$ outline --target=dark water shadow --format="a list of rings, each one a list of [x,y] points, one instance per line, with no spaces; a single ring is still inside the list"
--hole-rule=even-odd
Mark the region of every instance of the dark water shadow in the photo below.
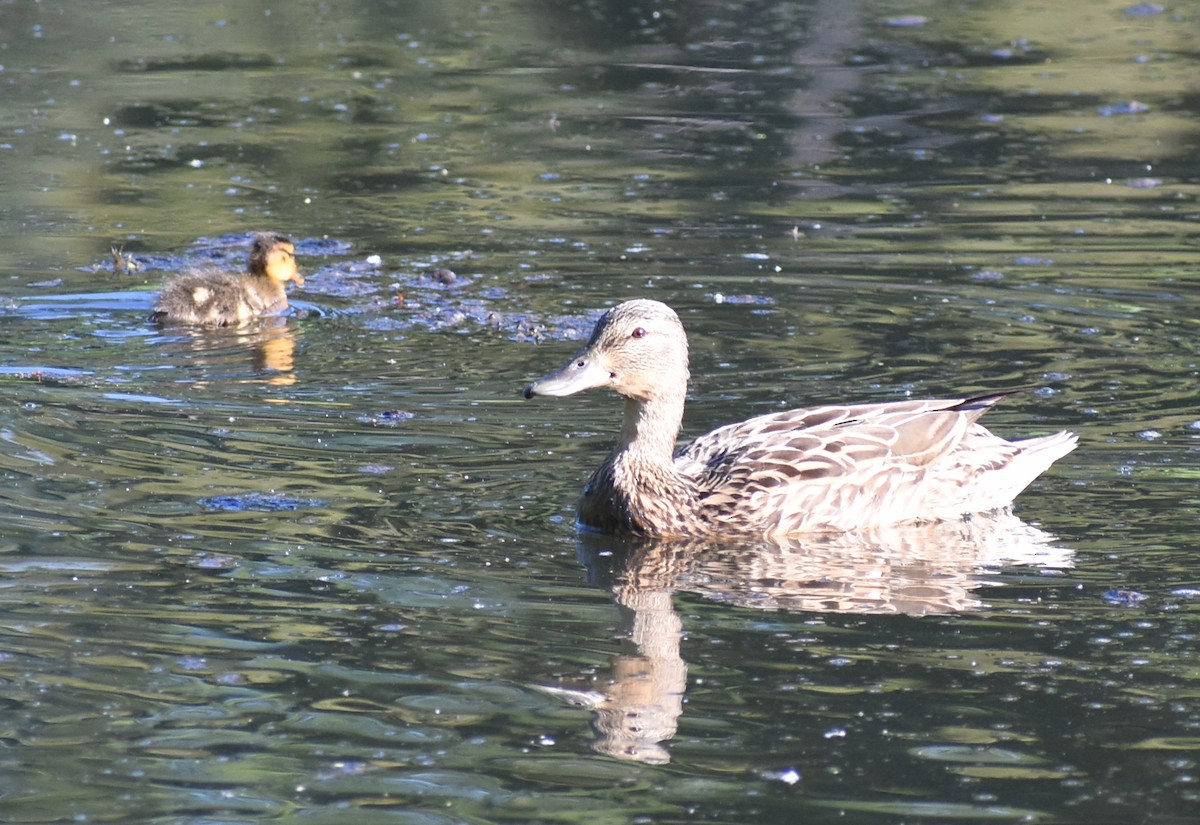
[[[592,710],[596,751],[621,759],[656,764],[670,761],[664,743],[675,735],[687,685],[687,665],[680,652],[684,626],[671,598],[677,590],[693,593],[710,600],[757,610],[864,614],[943,615],[986,608],[976,591],[1004,570],[1015,566],[1043,571],[1073,567],[1073,550],[1056,545],[1054,537],[1005,510],[958,521],[898,527],[850,533],[795,536],[778,543],[736,539],[639,542],[581,532],[577,551],[591,582],[611,592],[621,614],[622,651],[614,658],[609,678],[602,691],[540,686],[542,690]]]

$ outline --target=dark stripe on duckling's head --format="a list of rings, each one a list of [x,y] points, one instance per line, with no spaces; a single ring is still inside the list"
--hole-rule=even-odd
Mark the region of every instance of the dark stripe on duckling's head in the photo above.
[[[294,249],[294,245],[291,239],[281,234],[269,233],[262,233],[255,236],[250,251],[248,261],[248,268],[251,273],[257,275],[266,274],[268,258],[272,250],[285,245]]]
[[[248,261],[248,269],[251,274],[257,276],[267,276],[282,283],[291,281],[301,285],[305,282],[300,275],[294,257],[295,247],[293,242],[284,235],[269,233],[256,235],[251,248]]]

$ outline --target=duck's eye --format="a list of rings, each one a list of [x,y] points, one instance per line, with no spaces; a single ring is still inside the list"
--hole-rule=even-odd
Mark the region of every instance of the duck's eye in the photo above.
[[[643,338],[646,334],[646,330],[641,327],[637,327],[632,331],[631,336],[634,338]]]

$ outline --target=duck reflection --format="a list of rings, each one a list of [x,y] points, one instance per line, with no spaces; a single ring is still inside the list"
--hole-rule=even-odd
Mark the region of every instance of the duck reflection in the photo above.
[[[770,544],[752,540],[696,540],[647,543],[594,534],[580,534],[578,551],[591,582],[610,590],[621,614],[622,652],[615,658],[608,683],[600,692],[543,686],[544,691],[592,709],[596,751],[622,759],[661,765],[670,759],[664,743],[674,736],[683,704],[688,670],[680,651],[682,623],[671,602],[675,590],[689,591],[713,600],[755,609],[872,614],[887,613],[919,616],[973,610],[985,605],[976,593],[989,575],[1016,564],[1044,569],[1072,567],[1073,552],[1054,545],[1053,537],[1004,510],[963,520],[846,533],[805,535]]]

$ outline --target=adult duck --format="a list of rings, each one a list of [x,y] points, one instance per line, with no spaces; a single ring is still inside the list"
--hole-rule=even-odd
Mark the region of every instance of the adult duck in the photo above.
[[[240,325],[260,316],[278,314],[288,307],[285,285],[289,282],[304,284],[296,263],[294,243],[285,236],[276,234],[260,234],[253,240],[248,259],[247,272],[241,273],[208,270],[188,273],[168,282],[156,301],[152,316],[153,320],[221,326]]]
[[[616,305],[601,316],[585,348],[561,369],[526,386],[524,397],[570,395],[590,388],[609,387],[625,398],[624,419],[617,447],[592,475],[577,506],[580,525],[602,531],[649,536],[701,536],[733,531],[773,536],[822,531],[843,531],[905,523],[953,519],[1006,506],[1041,473],[1076,446],[1077,436],[1068,432],[1010,442],[991,433],[976,421],[1008,392],[968,398],[837,405],[772,413],[718,428],[676,451],[689,376],[687,335],[675,311],[661,302],[639,298]]]

